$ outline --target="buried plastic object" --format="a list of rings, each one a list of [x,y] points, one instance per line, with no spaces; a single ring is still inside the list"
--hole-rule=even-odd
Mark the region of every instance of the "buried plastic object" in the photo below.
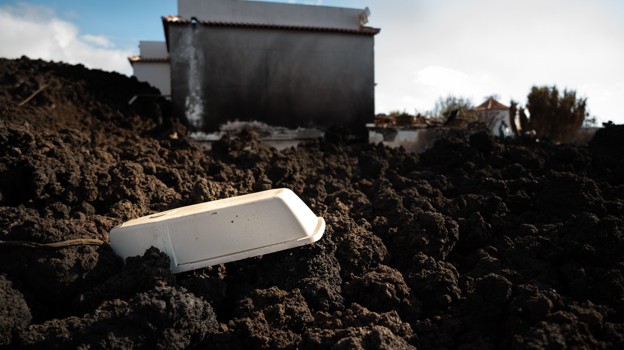
[[[126,222],[110,231],[110,243],[113,251],[125,261],[127,257],[141,255],[153,245],[170,256],[172,272],[177,273],[262,255],[309,244],[317,241],[323,236],[325,229],[325,220],[321,217],[317,217],[301,199],[289,189],[275,189],[267,191],[188,206],[143,217]]]

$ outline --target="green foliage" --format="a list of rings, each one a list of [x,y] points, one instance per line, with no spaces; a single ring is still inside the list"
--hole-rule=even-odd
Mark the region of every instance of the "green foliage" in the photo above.
[[[527,116],[525,112],[525,108],[521,107],[518,109],[518,113],[520,122],[520,126],[522,133],[524,133],[533,130]]]
[[[441,97],[439,99],[436,103],[433,112],[433,117],[441,118],[445,119],[449,117],[452,111],[456,109],[458,110],[458,118],[460,118],[469,121],[477,119],[471,114],[470,115],[468,111],[473,108],[472,102],[468,99],[464,99],[463,97],[457,97],[450,95],[445,98]]]
[[[536,132],[539,137],[546,137],[556,141],[565,141],[575,136],[588,114],[586,110],[586,98],[577,98],[576,91],[566,89],[561,95],[555,85],[551,88],[546,86],[542,87],[533,86],[528,96],[527,108],[531,117],[530,122],[532,127]]]
[[[598,125],[598,121],[596,117],[594,116],[593,116],[589,118],[586,117],[583,124],[583,127],[597,127]]]

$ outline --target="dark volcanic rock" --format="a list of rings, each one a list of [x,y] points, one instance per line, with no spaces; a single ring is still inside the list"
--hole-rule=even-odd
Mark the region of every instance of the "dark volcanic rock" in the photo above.
[[[249,297],[239,301],[236,307],[235,318],[226,325],[222,325],[222,331],[205,340],[202,346],[209,349],[246,348],[295,349],[301,340],[301,334],[307,327],[312,325],[314,318],[299,290],[295,289],[289,293],[274,287],[266,290],[254,290]]]
[[[299,347],[306,349],[328,349],[341,348],[366,349],[416,349],[411,343],[415,342],[416,338],[409,324],[403,323],[395,312],[391,312],[379,314],[370,311],[357,304],[353,304],[343,312],[336,312],[332,315],[321,313],[317,314],[315,323],[313,328],[307,330]]]
[[[32,325],[21,334],[17,343],[20,348],[25,349],[108,348],[139,349],[184,349],[199,342],[207,335],[216,331],[218,326],[214,312],[209,304],[182,289],[179,290],[171,287],[156,287],[148,293],[140,293],[127,302],[118,299],[105,303],[91,314],[87,314],[80,318],[73,317],[48,321],[40,325]]]
[[[356,303],[368,308],[372,311],[381,313],[393,310],[397,310],[404,320],[408,321],[412,321],[417,319],[421,311],[421,303],[411,294],[411,290],[406,284],[400,272],[387,266],[381,265],[373,270],[369,271],[361,277],[355,276],[351,282],[345,282],[344,293],[346,297]]]
[[[155,89],[130,77],[74,66],[24,58],[17,60],[0,59],[0,241],[56,242],[86,238],[103,240],[105,245],[45,249],[0,245],[0,347],[33,349],[64,348],[118,349],[251,348],[455,349],[624,348],[624,162],[622,126],[609,125],[598,131],[588,147],[509,140],[502,144],[486,133],[475,133],[466,140],[447,137],[419,156],[379,145],[357,143],[343,127],[330,128],[324,137],[281,152],[265,146],[253,130],[226,136],[208,152],[186,138],[184,126],[169,116],[170,102],[146,98],[127,105],[133,95],[158,93]],[[122,264],[107,244],[110,230],[126,220],[183,206],[281,187],[293,189],[327,225],[324,238],[312,245],[175,275],[170,274],[168,257],[154,248]],[[27,103],[18,105],[44,84],[49,84]],[[165,121],[159,126],[154,122],[160,115]]]
[[[31,314],[22,294],[18,291],[14,289],[11,282],[7,280],[4,276],[0,275],[0,346],[5,346],[11,343],[12,338],[12,334],[18,332],[29,325],[32,319]]]
[[[120,273],[110,278],[100,285],[76,298],[73,303],[74,310],[79,314],[91,312],[100,306],[103,302],[118,299],[126,300],[140,292],[146,292],[156,287],[170,286],[175,284],[175,278],[170,269],[170,260],[168,256],[152,247],[145,252],[144,257],[128,257],[126,264]]]

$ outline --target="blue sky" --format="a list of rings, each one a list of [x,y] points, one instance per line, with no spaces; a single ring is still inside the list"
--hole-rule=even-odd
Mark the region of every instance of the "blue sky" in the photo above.
[[[412,113],[432,109],[437,98],[450,94],[470,98],[474,104],[480,104],[486,95],[498,94],[501,102],[508,105],[511,98],[523,104],[532,85],[556,85],[561,89],[568,88],[587,98],[590,112],[601,120],[624,123],[621,102],[624,98],[624,1],[620,0],[363,0],[309,0],[303,1],[273,0],[280,2],[359,8],[369,7],[372,13],[370,25],[381,28],[382,32],[376,37],[376,112],[403,110]],[[22,1],[0,0],[0,57],[15,58],[25,54],[30,57],[84,64],[89,67],[132,74],[127,57],[138,53],[138,40],[165,40],[160,16],[177,14],[177,0],[84,1],[72,0]]]

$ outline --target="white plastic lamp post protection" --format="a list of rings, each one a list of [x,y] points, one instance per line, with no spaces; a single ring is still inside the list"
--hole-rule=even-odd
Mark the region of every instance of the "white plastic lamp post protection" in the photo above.
[[[193,205],[151,215],[129,221],[111,230],[110,241],[113,251],[125,261],[127,257],[141,255],[152,246],[167,254],[171,260],[171,271],[177,273],[266,254],[309,244],[317,241],[324,235],[325,223],[323,217],[317,217],[301,199],[289,189],[275,189],[257,193]]]

